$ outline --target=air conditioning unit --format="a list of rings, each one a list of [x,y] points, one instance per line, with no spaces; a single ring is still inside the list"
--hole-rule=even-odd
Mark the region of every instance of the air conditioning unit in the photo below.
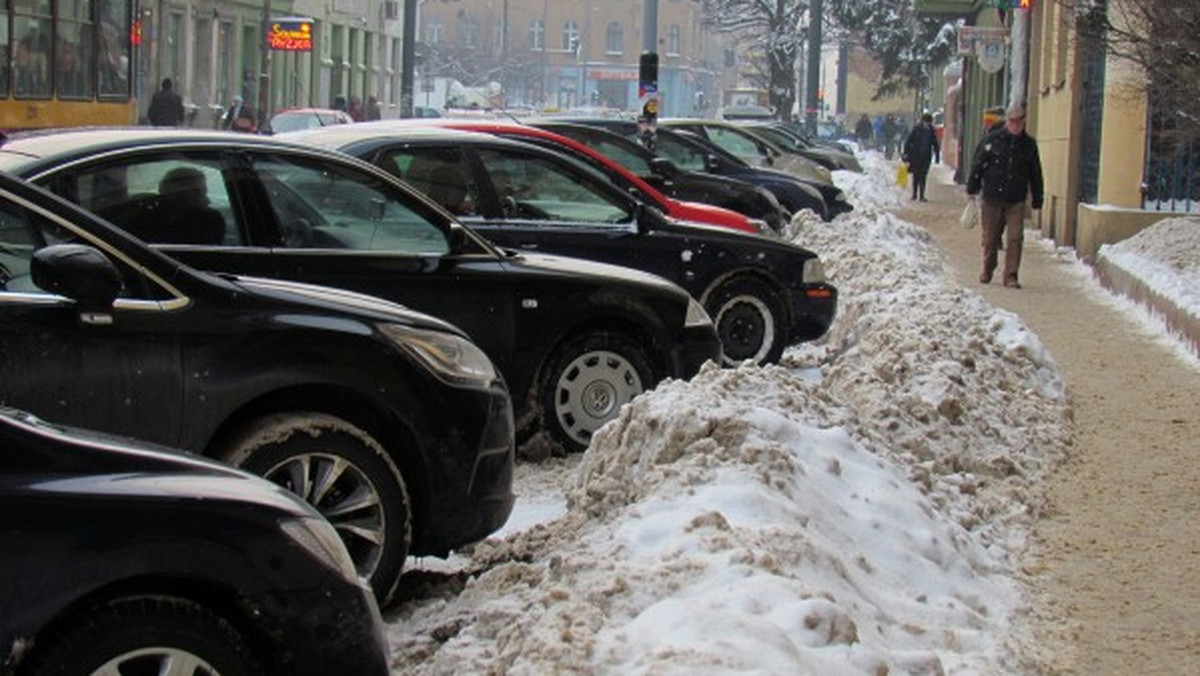
[[[388,20],[398,20],[400,17],[400,4],[399,0],[385,0],[383,6],[384,18]]]

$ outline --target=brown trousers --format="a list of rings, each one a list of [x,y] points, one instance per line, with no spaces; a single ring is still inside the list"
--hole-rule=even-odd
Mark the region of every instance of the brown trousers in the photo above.
[[[982,274],[987,278],[991,278],[998,264],[998,253],[1002,237],[1007,233],[1004,239],[1005,257],[1003,274],[1006,281],[1017,281],[1022,252],[1026,202],[1012,203],[997,202],[983,199],[980,204],[980,218],[983,258]]]

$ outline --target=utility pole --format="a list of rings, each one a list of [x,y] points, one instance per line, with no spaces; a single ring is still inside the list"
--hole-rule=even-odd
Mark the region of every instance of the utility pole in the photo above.
[[[400,88],[400,105],[399,118],[413,118],[414,106],[415,43],[416,37],[416,20],[418,0],[404,0],[403,24],[402,33],[402,62]]]
[[[642,142],[648,149],[653,150],[656,140],[657,118],[659,110],[657,34],[658,12],[657,0],[645,0],[643,18],[643,50],[639,62],[639,83],[638,87],[639,101],[642,107],[639,119],[639,132]]]
[[[822,41],[823,0],[811,0],[809,7],[809,24],[807,69],[805,105],[806,115],[806,127],[809,133],[815,136],[817,131],[817,119],[820,103],[820,81]]]
[[[258,128],[262,128],[270,116],[269,110],[271,98],[270,91],[270,76],[272,64],[270,42],[271,0],[263,0],[262,13],[262,29],[260,37],[260,70],[257,101],[257,117],[256,124]]]

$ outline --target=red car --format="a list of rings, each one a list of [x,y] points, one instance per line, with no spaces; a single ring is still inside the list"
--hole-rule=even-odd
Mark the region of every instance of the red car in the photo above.
[[[487,133],[547,146],[583,162],[602,172],[613,182],[636,195],[642,201],[657,208],[670,217],[678,220],[718,226],[756,234],[769,233],[770,229],[765,222],[755,220],[737,212],[713,205],[675,200],[665,195],[638,176],[613,160],[589,147],[572,139],[553,132],[519,123],[485,119],[439,118],[412,120],[412,124]]]

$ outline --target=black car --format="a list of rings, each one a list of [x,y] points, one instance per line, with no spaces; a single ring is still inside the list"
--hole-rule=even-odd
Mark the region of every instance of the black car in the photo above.
[[[0,406],[0,636],[0,675],[17,676],[96,674],[270,674],[284,676],[387,675],[388,657],[382,618],[372,593],[330,524],[295,495],[267,481],[216,462],[128,440],[45,423],[29,414]]]
[[[842,190],[833,183],[829,169],[808,158],[781,148],[772,141],[752,133],[741,123],[713,120],[685,118],[660,119],[660,127],[693,133],[714,147],[722,149],[749,163],[785,171],[819,190],[828,208],[828,219],[853,210]]]
[[[798,154],[820,164],[830,170],[841,170],[861,172],[862,168],[856,157],[850,152],[814,143],[794,126],[780,121],[746,123],[742,125],[746,130],[767,140],[786,151]]]
[[[731,178],[755,185],[772,193],[783,208],[793,215],[807,209],[827,220],[832,218],[827,204],[819,189],[786,172],[753,165],[691,133],[660,127],[656,132],[655,155],[667,159],[682,170]],[[571,123],[601,128],[635,141],[641,137],[638,124],[632,121],[606,118],[569,118],[561,118]]]
[[[588,166],[545,148],[494,136],[387,123],[365,123],[296,133],[292,138],[366,159],[412,184],[460,214],[461,219],[498,245],[530,251],[541,251],[627,265],[671,279],[701,301],[716,323],[727,362],[775,362],[786,346],[819,337],[828,330],[836,309],[836,289],[826,282],[820,261],[816,253],[776,238],[675,221],[647,208]]]
[[[173,257],[201,269],[303,281],[359,291],[398,302],[445,319],[462,328],[493,359],[512,393],[520,434],[546,430],[569,451],[586,449],[593,432],[616,415],[621,405],[666,377],[689,378],[708,360],[720,360],[721,348],[710,317],[685,291],[663,279],[640,271],[581,260],[500,250],[458,222],[442,208],[388,173],[341,153],[260,136],[192,130],[129,128],[12,137],[0,150],[0,169],[18,173],[101,215]],[[179,174],[188,174],[200,195],[185,206],[176,206]]]
[[[135,437],[221,459],[292,489],[329,518],[345,541],[360,571],[384,601],[392,594],[408,554],[444,555],[455,548],[484,538],[504,524],[513,506],[512,479],[515,446],[510,395],[490,360],[458,329],[440,320],[365,295],[287,282],[200,273],[146,247],[141,241],[50,194],[0,173],[0,405],[21,408],[53,422]]]
[[[707,173],[682,170],[668,159],[657,155],[637,141],[598,127],[546,119],[528,120],[530,125],[554,132],[582,143],[613,159],[665,194],[675,199],[721,206],[765,222],[773,232],[781,232],[791,215],[770,191],[740,180]]]

